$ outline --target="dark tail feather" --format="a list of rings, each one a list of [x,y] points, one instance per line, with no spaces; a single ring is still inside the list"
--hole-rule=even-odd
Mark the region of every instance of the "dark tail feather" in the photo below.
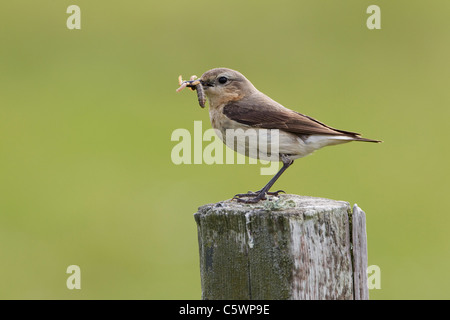
[[[335,129],[327,126],[327,127],[340,133],[344,135],[349,136],[354,139],[354,141],[372,142],[375,143],[381,143],[384,141],[371,139],[361,137],[360,135],[362,134],[350,131]]]
[[[375,140],[361,137],[357,136],[352,136],[352,137],[354,140],[355,141],[371,142],[376,143],[381,143],[384,141],[379,140]]]

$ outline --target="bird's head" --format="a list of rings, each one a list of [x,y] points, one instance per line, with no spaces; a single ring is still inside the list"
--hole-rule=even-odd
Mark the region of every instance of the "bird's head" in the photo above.
[[[202,85],[205,93],[209,100],[211,106],[219,105],[226,102],[238,100],[257,91],[257,90],[249,80],[239,72],[228,68],[216,68],[208,71],[203,74],[200,79]]]

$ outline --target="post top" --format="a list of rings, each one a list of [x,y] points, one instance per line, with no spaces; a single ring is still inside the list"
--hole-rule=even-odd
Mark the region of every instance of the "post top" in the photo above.
[[[244,213],[244,214],[255,211],[266,211],[283,214],[303,214],[314,213],[345,208],[348,212],[351,208],[349,202],[316,197],[295,195],[296,194],[282,194],[278,196],[267,196],[267,200],[261,201],[254,204],[248,204],[229,199],[215,203],[200,206],[196,215],[212,213],[223,213],[225,212],[238,214],[239,213]]]

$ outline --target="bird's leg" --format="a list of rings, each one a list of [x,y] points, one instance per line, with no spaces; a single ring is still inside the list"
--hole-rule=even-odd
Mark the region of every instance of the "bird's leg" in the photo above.
[[[239,202],[250,203],[255,203],[266,199],[266,195],[277,195],[281,192],[285,192],[283,190],[279,190],[275,192],[269,192],[269,190],[277,180],[284,172],[293,162],[289,157],[285,155],[281,155],[281,161],[283,162],[283,166],[271,180],[260,190],[256,192],[249,192],[245,194],[236,194],[233,198]],[[249,199],[241,199],[244,197]]]

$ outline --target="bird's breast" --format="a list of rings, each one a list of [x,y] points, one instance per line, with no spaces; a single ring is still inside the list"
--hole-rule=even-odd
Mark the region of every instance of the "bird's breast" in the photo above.
[[[239,123],[228,118],[223,112],[223,105],[216,108],[210,108],[210,119],[212,127],[224,133],[228,129],[236,129],[245,127],[249,127],[247,126]]]

